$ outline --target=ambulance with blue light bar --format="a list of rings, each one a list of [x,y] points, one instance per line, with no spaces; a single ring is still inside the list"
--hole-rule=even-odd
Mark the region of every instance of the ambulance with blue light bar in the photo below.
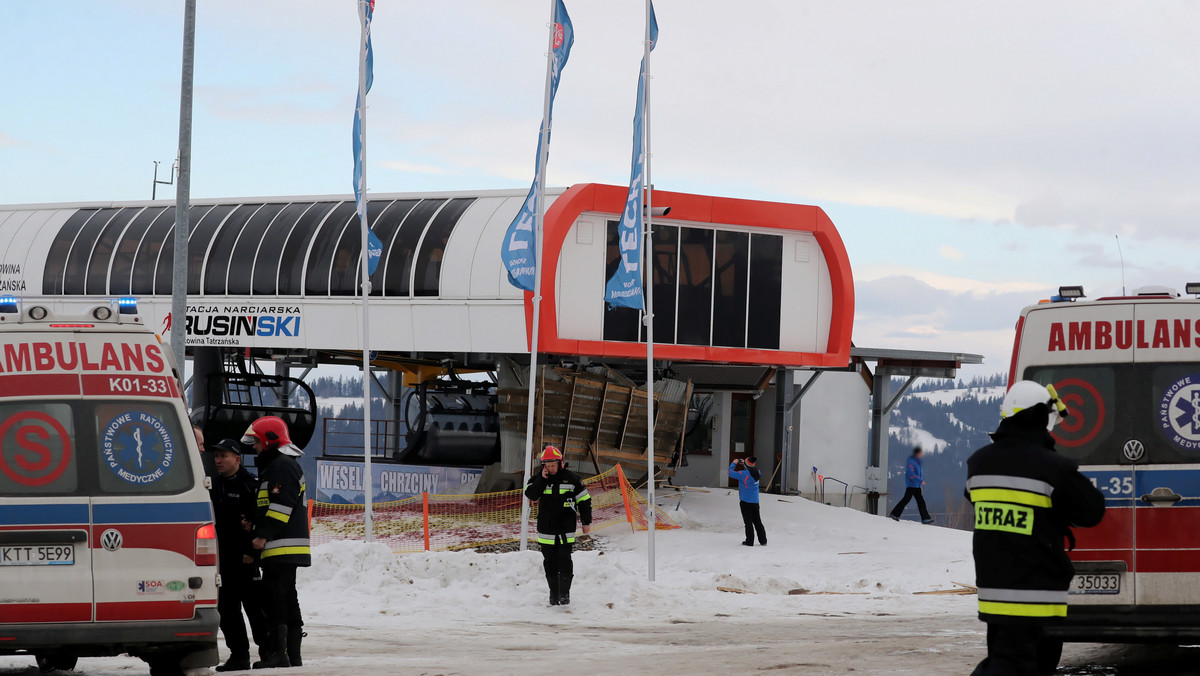
[[[170,351],[142,322],[134,299],[99,300],[86,307],[71,307],[60,300],[37,301],[0,297],[0,654],[30,654],[43,670],[72,669],[78,657],[129,653],[148,661],[151,675],[175,675],[217,663],[217,551],[212,509],[199,454],[178,387],[178,375]]]
[[[1145,287],[1128,296],[1084,300],[1082,287],[1063,287],[1054,299],[1025,309],[1018,320],[1009,383],[1025,379],[1053,385],[1072,414],[1053,431],[1058,451],[1080,462],[1082,472],[1106,495],[1107,512],[1099,527],[1076,530],[1077,546],[1069,553],[1075,565],[1067,621],[1052,631],[1066,640],[1136,642],[1200,639],[1200,284],[1187,284],[1187,298],[1167,287]]]

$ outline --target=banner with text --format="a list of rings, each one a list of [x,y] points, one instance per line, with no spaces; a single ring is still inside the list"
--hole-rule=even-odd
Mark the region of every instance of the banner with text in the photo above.
[[[426,492],[438,494],[467,494],[474,493],[483,469],[469,468],[372,463],[372,485],[374,489],[374,502],[391,502]],[[337,504],[363,504],[364,466],[362,462],[321,460],[317,459],[318,478],[315,499],[319,502]]]

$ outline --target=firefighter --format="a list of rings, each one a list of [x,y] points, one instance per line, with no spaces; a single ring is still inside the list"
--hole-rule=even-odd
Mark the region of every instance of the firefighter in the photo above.
[[[576,516],[582,525],[582,531],[586,534],[590,532],[592,519],[591,497],[581,478],[565,468],[561,451],[553,446],[547,446],[541,456],[541,469],[531,479],[524,492],[525,496],[538,504],[537,537],[544,560],[544,569],[549,588],[549,605],[569,605],[573,573],[572,550],[576,534]]]
[[[304,452],[292,443],[286,423],[280,417],[266,416],[254,421],[241,440],[246,445],[252,444],[258,456],[259,483],[252,529],[253,545],[260,553],[269,639],[267,654],[253,665],[255,669],[303,665],[300,651],[303,625],[296,589],[296,568],[311,566],[305,478],[297,459]]]
[[[236,671],[250,669],[249,642],[243,617],[243,607],[249,622],[254,640],[262,656],[267,644],[266,618],[262,606],[262,596],[255,581],[259,573],[256,550],[252,547],[251,538],[242,525],[253,516],[256,508],[257,478],[241,465],[242,446],[234,439],[221,439],[207,453],[213,456],[217,472],[213,479],[211,494],[213,504],[222,583],[218,591],[218,608],[220,615],[220,627],[231,654],[226,663],[216,667],[216,671]]]
[[[1068,412],[1053,388],[1029,380],[1014,383],[1002,403],[1002,418],[991,443],[968,458],[967,496],[974,506],[975,522],[973,544],[980,619],[987,623],[988,656],[974,669],[973,676],[1054,674],[1061,654],[1063,641],[1044,636],[1044,630],[1066,616],[1069,587],[1074,569],[1064,549],[1064,539],[1074,543],[1070,527],[1093,527],[1104,517],[1104,495],[1078,471],[1078,463],[1056,453],[1050,431]]]

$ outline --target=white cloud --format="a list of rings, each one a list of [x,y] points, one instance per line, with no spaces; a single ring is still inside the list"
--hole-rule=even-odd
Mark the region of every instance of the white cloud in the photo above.
[[[939,255],[948,260],[960,260],[964,257],[963,253],[954,247],[949,245],[942,245],[938,250]]]

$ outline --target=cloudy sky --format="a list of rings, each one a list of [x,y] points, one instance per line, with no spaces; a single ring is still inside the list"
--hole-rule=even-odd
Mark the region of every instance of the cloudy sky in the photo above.
[[[822,205],[839,227],[853,262],[858,300],[855,340],[858,345],[975,352],[987,355],[987,371],[1004,370],[1019,309],[1063,284],[1083,284],[1091,297],[1121,292],[1120,237],[1126,287],[1200,281],[1192,219],[1200,210],[1200,5],[1186,2],[887,2],[658,0],[660,38],[652,66],[654,184],[665,189]],[[182,2],[65,0],[55,3],[0,2],[0,203],[148,199],[154,159],[169,167],[177,141]],[[368,119],[368,180],[373,191],[527,187],[540,115],[548,2],[541,0],[376,1],[376,67]],[[193,196],[202,197],[346,193],[351,185],[350,125],[357,79],[357,18],[353,0],[198,0]],[[557,99],[549,183],[626,182],[643,9],[639,0],[567,0],[577,38]]]

